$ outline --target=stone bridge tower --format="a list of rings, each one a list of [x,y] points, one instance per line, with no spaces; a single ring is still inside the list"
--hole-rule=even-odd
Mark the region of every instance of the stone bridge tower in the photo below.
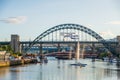
[[[120,36],[117,36],[117,40],[118,42],[117,46],[116,51],[120,58]]]
[[[11,44],[10,42],[12,50],[16,53],[16,52],[20,52],[20,46],[19,35],[13,34],[15,35],[11,35]]]

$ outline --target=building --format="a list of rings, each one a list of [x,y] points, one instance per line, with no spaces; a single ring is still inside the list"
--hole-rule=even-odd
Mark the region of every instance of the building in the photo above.
[[[120,44],[120,36],[117,36],[117,40]]]
[[[0,51],[0,61],[5,61],[9,60],[10,54],[10,53],[5,52],[7,51]]]
[[[13,35],[11,35],[11,44],[10,42],[12,50],[16,53],[16,52],[20,52],[20,45],[19,36],[15,34]]]
[[[116,51],[120,58],[120,36],[117,36],[118,45],[117,46]]]

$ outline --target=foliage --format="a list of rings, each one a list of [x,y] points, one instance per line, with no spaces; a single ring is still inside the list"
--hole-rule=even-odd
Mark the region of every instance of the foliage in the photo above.
[[[13,53],[13,51],[10,45],[1,45],[0,47],[0,51],[6,51],[10,53]]]
[[[17,54],[18,56],[22,56],[23,55],[19,52],[16,52],[18,53],[14,53]]]
[[[22,56],[23,55],[19,52],[15,53],[11,53],[11,56],[13,56],[17,58],[18,56]]]
[[[10,56],[19,57],[17,56],[22,56],[22,54],[20,52],[14,53],[10,45],[0,45],[0,51],[6,51],[12,55]]]
[[[110,55],[112,54],[105,52],[104,53],[100,53],[99,57],[101,58],[106,57],[112,56]]]
[[[13,53],[10,55],[16,58],[18,57],[18,55],[14,53]]]

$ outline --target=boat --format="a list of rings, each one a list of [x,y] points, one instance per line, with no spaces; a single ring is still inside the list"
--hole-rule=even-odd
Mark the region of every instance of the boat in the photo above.
[[[88,64],[85,64],[78,62],[80,54],[79,55],[79,50],[80,46],[78,41],[77,46],[75,59],[77,61],[73,64],[69,64],[72,66],[77,66],[84,67]]]
[[[36,57],[38,63],[40,63],[41,62],[39,56]]]
[[[44,63],[48,63],[48,60],[46,59],[44,59]]]
[[[46,56],[44,59],[44,63],[48,63],[48,60]]]
[[[77,66],[84,67],[88,64],[76,63],[74,64],[69,64],[72,66]]]
[[[119,63],[120,61],[115,58],[110,58],[106,57],[102,59],[104,60],[102,61],[106,62],[117,63]]]

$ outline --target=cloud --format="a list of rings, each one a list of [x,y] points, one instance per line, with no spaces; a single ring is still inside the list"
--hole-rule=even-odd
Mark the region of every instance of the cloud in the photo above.
[[[105,24],[109,24],[120,25],[120,21],[112,21],[107,23]]]
[[[106,38],[113,38],[111,37],[116,36],[109,30],[107,31],[98,33],[103,37]]]
[[[19,24],[25,22],[27,18],[26,16],[20,16],[16,17],[11,17],[4,19],[0,20],[2,22],[6,23]]]

